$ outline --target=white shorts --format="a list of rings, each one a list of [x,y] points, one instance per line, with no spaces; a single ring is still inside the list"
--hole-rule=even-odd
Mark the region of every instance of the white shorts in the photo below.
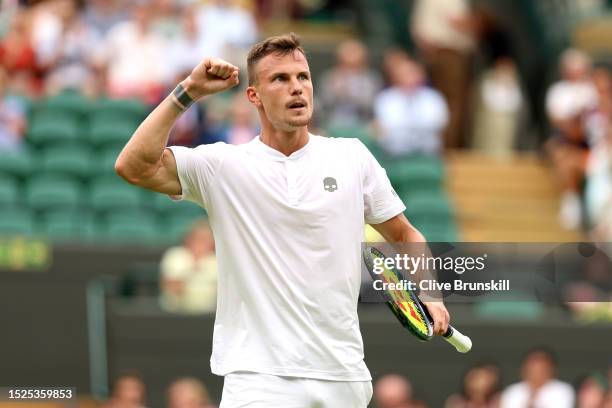
[[[353,382],[333,381],[293,377],[284,377],[259,373],[243,372],[238,372],[225,375],[221,404],[219,408],[339,408],[366,408],[371,399],[373,390],[371,381],[357,381]]]

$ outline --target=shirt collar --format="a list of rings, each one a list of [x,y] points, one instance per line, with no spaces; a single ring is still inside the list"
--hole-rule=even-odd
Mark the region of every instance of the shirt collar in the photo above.
[[[275,149],[262,142],[259,135],[252,139],[249,143],[249,150],[254,153],[262,157],[268,158],[272,160],[281,161],[294,160],[298,159],[304,155],[309,149],[313,142],[313,136],[309,132],[307,143],[301,148],[287,156]]]

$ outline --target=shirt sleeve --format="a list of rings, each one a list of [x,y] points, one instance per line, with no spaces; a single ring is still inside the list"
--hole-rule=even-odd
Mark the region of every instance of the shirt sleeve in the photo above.
[[[206,145],[202,145],[195,148],[190,148],[179,146],[175,146],[169,147],[175,158],[179,180],[181,185],[182,193],[180,196],[171,196],[176,200],[186,200],[191,201],[201,206],[206,209],[209,209],[209,199],[214,182],[217,176],[218,170],[222,163],[228,146],[224,143],[220,142],[214,144]]]
[[[360,157],[362,172],[362,186],[364,205],[364,214],[365,222],[369,224],[378,224],[384,222],[397,215],[403,212],[406,208],[393,188],[389,180],[385,171],[366,147],[361,141],[356,140],[358,155]]]

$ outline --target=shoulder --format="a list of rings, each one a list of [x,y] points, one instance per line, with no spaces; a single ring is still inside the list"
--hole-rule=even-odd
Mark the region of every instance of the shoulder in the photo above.
[[[169,148],[174,155],[177,161],[180,160],[189,159],[196,162],[201,161],[220,161],[225,157],[237,151],[237,146],[231,145],[224,142],[216,142],[218,143],[200,145],[193,148],[182,146],[170,146]]]
[[[313,144],[315,148],[334,153],[344,153],[358,151],[365,147],[359,139],[350,137],[328,137],[315,135],[311,135]]]
[[[549,87],[547,91],[547,95],[552,96],[557,96],[561,94],[563,94],[569,91],[570,89],[569,83],[565,81],[559,81],[554,83]]]
[[[177,246],[169,248],[165,251],[162,257],[161,262],[162,268],[172,266],[190,259],[191,255],[187,249],[181,246]]]
[[[525,384],[521,383],[514,383],[505,388],[502,394],[502,398],[504,399],[508,398],[512,398],[525,392],[526,388]]]
[[[399,95],[398,91],[394,88],[385,88],[378,93],[376,99],[381,101],[385,101],[392,98],[397,98]]]
[[[205,154],[209,152],[213,152],[220,153],[224,154],[234,152],[238,150],[239,146],[234,145],[223,142],[217,142],[215,143],[198,145],[192,149],[198,154]]]
[[[546,388],[552,392],[557,393],[573,393],[573,387],[569,384],[559,380],[554,380],[549,382],[546,386]]]
[[[428,86],[424,86],[421,90],[420,92],[422,96],[423,97],[434,102],[439,103],[445,103],[444,97],[442,95],[439,91],[434,88]]]

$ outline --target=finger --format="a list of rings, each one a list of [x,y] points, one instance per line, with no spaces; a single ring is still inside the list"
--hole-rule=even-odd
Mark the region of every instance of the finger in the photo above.
[[[433,317],[434,321],[434,325],[433,332],[436,334],[440,334],[442,323],[438,315],[437,314]]]
[[[224,79],[228,79],[231,75],[233,71],[233,69],[232,65],[228,63],[223,63],[225,64],[222,64],[219,74],[220,77]]]
[[[233,71],[228,80],[233,87],[239,83],[239,73],[236,69],[236,71]]]
[[[211,75],[215,76],[219,76],[218,75],[220,69],[220,67],[218,64],[214,63],[213,63],[207,72]]]
[[[446,334],[449,324],[449,314],[445,311],[444,310],[441,314],[441,318],[440,323],[441,323],[440,332],[439,334],[442,335]]]

